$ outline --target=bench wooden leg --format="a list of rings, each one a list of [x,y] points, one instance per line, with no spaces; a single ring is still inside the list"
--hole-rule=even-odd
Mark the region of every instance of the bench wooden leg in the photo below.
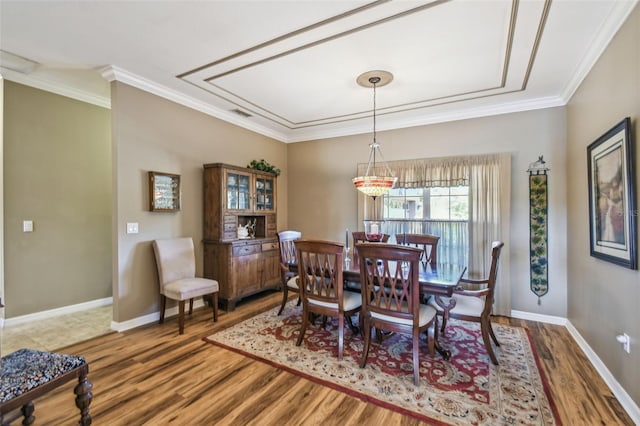
[[[92,389],[92,383],[87,379],[87,374],[84,372],[77,377],[79,382],[74,389],[76,396],[75,402],[80,411],[80,419],[79,424],[82,426],[87,426],[92,423],[92,419],[89,413],[89,408],[93,396],[91,391]]]
[[[23,417],[22,425],[29,425],[33,424],[35,420],[35,416],[33,416],[34,410],[34,405],[32,401],[30,401],[22,407],[21,410]]]

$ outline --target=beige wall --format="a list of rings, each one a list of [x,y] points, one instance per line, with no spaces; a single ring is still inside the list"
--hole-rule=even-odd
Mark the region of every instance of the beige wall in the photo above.
[[[566,317],[566,182],[565,167],[566,133],[564,108],[548,109],[389,131],[377,133],[385,160],[395,160],[504,152],[512,153],[512,180],[510,238],[505,241],[510,253],[510,281],[502,284],[511,285],[512,309],[531,313]],[[291,144],[289,148],[289,227],[301,230],[305,235],[344,241],[345,229],[355,230],[364,228],[357,220],[358,194],[350,180],[356,175],[357,162],[367,162],[371,134]],[[529,290],[529,236],[528,165],[537,159],[542,154],[551,170],[549,180],[549,274],[550,290],[538,306],[538,298]]]
[[[587,146],[628,115],[631,119],[632,129],[632,139],[635,143],[636,197],[640,196],[640,130],[640,6],[637,6],[570,101],[567,110],[568,145],[567,149],[568,203],[568,215],[571,219],[568,226],[568,318],[635,402],[640,405],[640,319],[637,312],[640,301],[640,272],[623,268],[590,256],[587,171]],[[615,338],[620,332],[625,332],[632,337],[631,354],[626,354]]]
[[[262,158],[284,170],[278,180],[278,225],[281,229],[287,221],[287,169],[287,145],[115,81],[112,85],[112,97],[114,176],[114,269],[114,321],[121,322],[158,312],[159,302],[156,267],[151,246],[151,240],[179,236],[191,236],[195,242],[197,261],[197,274],[202,275],[202,164],[217,162],[246,166],[251,160]],[[175,213],[148,212],[147,174],[149,170],[181,174],[182,210]],[[138,222],[140,233],[126,235],[126,222]]]
[[[9,318],[103,298],[111,296],[111,143],[109,110],[4,80],[4,262],[4,289],[5,317]],[[33,220],[34,233],[22,233],[22,220]]]

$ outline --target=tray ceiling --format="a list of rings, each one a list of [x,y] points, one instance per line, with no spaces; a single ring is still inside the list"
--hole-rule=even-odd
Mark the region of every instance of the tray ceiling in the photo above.
[[[637,2],[633,1],[538,1],[481,0],[477,1],[273,1],[133,2],[125,1],[75,2],[59,1],[31,2],[2,0],[0,7],[0,41],[2,73],[5,78],[62,92],[95,103],[109,104],[108,80],[119,80],[279,140],[289,142],[370,132],[374,91],[358,86],[355,78],[365,71],[381,69],[393,73],[393,82],[377,91],[378,130],[392,129],[518,111],[564,105]],[[21,69],[16,57],[28,60]]]

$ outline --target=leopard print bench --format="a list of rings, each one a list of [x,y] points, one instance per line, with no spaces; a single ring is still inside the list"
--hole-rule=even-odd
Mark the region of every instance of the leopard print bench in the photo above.
[[[29,349],[22,349],[0,358],[0,425],[8,425],[19,417],[23,417],[22,425],[30,425],[35,421],[33,400],[77,377],[78,383],[74,389],[76,406],[80,409],[80,419],[79,424],[83,426],[91,424],[91,417],[89,413],[89,406],[92,400],[92,385],[88,378],[88,365],[83,357],[41,351]],[[20,408],[20,412],[15,413],[10,417],[10,413]]]

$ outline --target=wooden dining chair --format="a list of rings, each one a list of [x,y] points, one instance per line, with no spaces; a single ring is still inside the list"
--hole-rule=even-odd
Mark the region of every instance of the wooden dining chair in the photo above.
[[[440,237],[438,236],[426,234],[396,234],[396,240],[399,244],[411,246],[420,248],[422,251],[421,260],[424,264],[429,263],[433,265],[437,263],[437,248]]]
[[[299,285],[303,308],[302,323],[296,345],[299,346],[302,342],[309,324],[311,314],[334,317],[338,318],[338,359],[342,360],[344,341],[344,323],[345,317],[352,331],[356,334],[359,330],[352,325],[351,317],[361,310],[361,297],[359,293],[343,290],[343,244],[327,241],[298,239],[294,242],[298,261]]]
[[[289,265],[297,261],[294,241],[299,240],[302,236],[301,232],[292,230],[288,230],[277,232],[280,254],[281,280],[282,281],[283,295],[281,305],[277,315],[281,314],[288,300],[289,295],[289,291],[299,293],[298,280],[298,275],[295,273],[290,271]],[[298,297],[298,304],[299,306],[302,300]]]
[[[496,346],[500,346],[492,328],[490,317],[493,305],[499,259],[504,243],[500,241],[494,241],[492,245],[490,270],[488,278],[481,280],[461,279],[451,298],[436,296],[430,300],[429,305],[438,311],[438,315],[443,316],[441,332],[444,332],[448,318],[453,318],[480,323],[483,342],[493,364],[499,364],[491,345],[490,336]],[[481,289],[466,289],[464,285],[477,287]]]
[[[369,241],[366,238],[366,233],[363,231],[354,231],[352,232],[353,244],[353,257],[356,258],[357,256],[357,251],[356,244],[359,243],[365,243]],[[391,235],[387,234],[383,234],[383,236],[381,242],[383,243],[387,243]]]
[[[379,331],[389,331],[412,335],[414,382],[415,386],[419,386],[419,335],[426,330],[429,352],[433,357],[438,330],[436,310],[432,307],[421,303],[419,280],[419,274],[421,250],[417,248],[386,244],[364,244],[359,247],[359,257],[362,303],[362,309],[364,344],[360,367],[365,367],[371,342],[371,331],[374,326]]]

